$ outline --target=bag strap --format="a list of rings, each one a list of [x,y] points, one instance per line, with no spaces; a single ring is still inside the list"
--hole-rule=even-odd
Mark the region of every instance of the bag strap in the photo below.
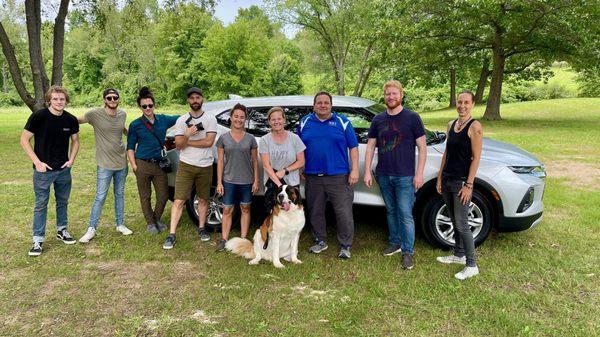
[[[166,151],[163,142],[161,142],[159,138],[156,134],[153,127],[152,126],[145,116],[142,116],[141,121],[142,119],[142,122],[149,131],[155,138],[159,144],[162,158],[163,157],[166,157]]]

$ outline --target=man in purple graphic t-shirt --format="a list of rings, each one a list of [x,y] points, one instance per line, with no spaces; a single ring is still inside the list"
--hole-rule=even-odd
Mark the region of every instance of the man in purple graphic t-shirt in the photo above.
[[[421,118],[417,113],[402,106],[403,90],[400,82],[393,80],[388,82],[383,86],[385,102],[387,110],[374,117],[370,127],[365,158],[365,171],[364,182],[367,187],[372,187],[372,179],[371,166],[376,146],[378,150],[378,163],[376,169],[376,179],[379,185],[386,207],[389,232],[389,243],[382,253],[386,257],[402,251],[402,268],[407,269],[413,269],[414,241],[415,232],[412,211],[415,200],[415,191],[423,185],[423,174],[426,158],[426,139],[424,127]],[[418,160],[415,173],[415,145],[418,150]]]

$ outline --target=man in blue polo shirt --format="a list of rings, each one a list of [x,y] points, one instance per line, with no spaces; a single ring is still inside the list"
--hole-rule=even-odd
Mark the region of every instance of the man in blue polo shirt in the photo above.
[[[306,179],[305,190],[310,221],[312,225],[312,233],[315,239],[314,244],[309,248],[310,252],[318,254],[328,248],[326,228],[325,209],[327,199],[331,202],[336,215],[337,229],[337,236],[340,246],[339,258],[346,259],[350,258],[350,251],[354,234],[354,224],[352,210],[354,192],[353,187],[359,179],[358,156],[358,142],[351,122],[344,116],[332,112],[332,96],[326,92],[318,92],[314,98],[314,113],[304,116],[301,120],[298,129],[298,134],[306,146],[305,154],[306,160],[304,171]]]

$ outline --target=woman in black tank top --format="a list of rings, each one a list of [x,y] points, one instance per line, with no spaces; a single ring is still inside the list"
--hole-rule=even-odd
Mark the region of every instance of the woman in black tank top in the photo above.
[[[454,238],[455,242],[453,255],[438,257],[439,262],[448,264],[455,263],[467,266],[454,276],[458,279],[463,280],[479,274],[477,264],[473,236],[468,222],[469,206],[473,191],[475,176],[479,165],[482,149],[483,134],[481,124],[476,120],[472,118],[471,112],[474,106],[474,94],[469,91],[463,91],[458,95],[457,104],[457,110],[459,118],[448,123],[448,128],[446,145],[436,185],[437,192],[443,196],[446,206],[454,227]]]

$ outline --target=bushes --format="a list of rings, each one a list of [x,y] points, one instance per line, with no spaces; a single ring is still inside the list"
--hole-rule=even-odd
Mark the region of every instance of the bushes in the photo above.
[[[577,97],[577,92],[575,92],[564,85],[556,83],[540,84],[522,83],[524,84],[507,85],[503,88],[502,97],[502,103],[508,103],[522,101],[530,101],[562,98]]]
[[[22,106],[24,104],[23,103],[17,93],[10,92],[8,93],[0,93],[0,107],[18,106]]]

